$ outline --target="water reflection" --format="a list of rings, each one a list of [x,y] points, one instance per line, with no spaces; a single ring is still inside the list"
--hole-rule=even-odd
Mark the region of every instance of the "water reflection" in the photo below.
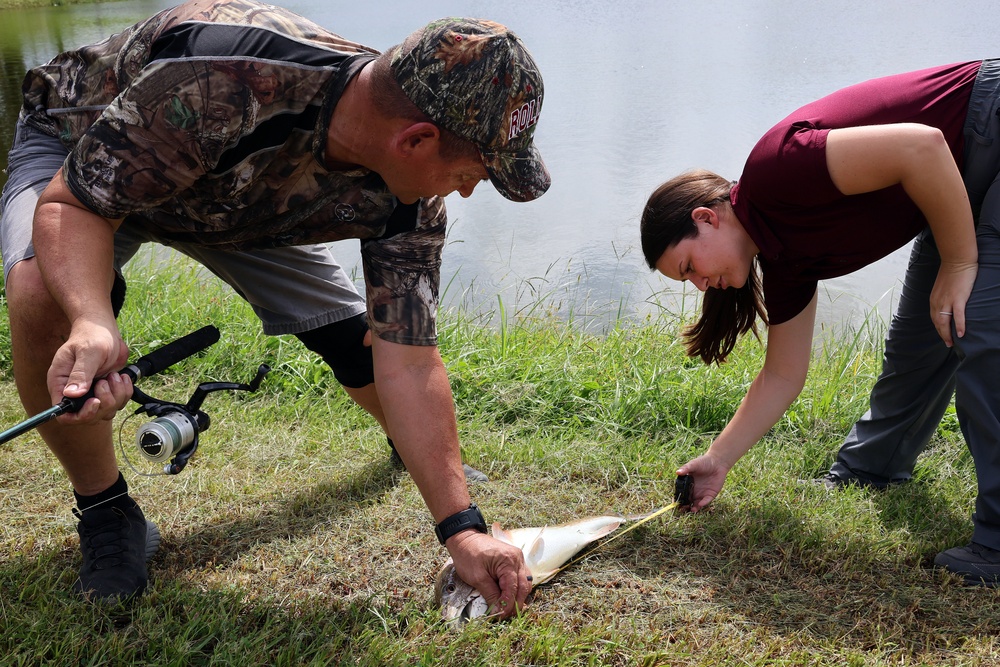
[[[0,148],[0,169],[6,168],[7,150],[11,143],[14,124],[21,104],[20,89],[25,73],[29,67],[45,62],[57,53],[102,39],[128,25],[143,18],[168,5],[152,0],[63,6],[18,10],[0,10]],[[0,176],[0,184],[6,177]]]
[[[736,178],[749,149],[760,134],[795,107],[842,86],[871,77],[949,62],[994,56],[982,46],[992,44],[991,3],[974,0],[807,3],[784,0],[635,0],[613,3],[602,0],[545,1],[431,0],[419,3],[384,0],[350,3],[297,0],[283,4],[348,37],[384,50],[427,21],[446,15],[478,15],[504,22],[524,38],[544,73],[547,94],[536,140],[554,177],[550,192],[535,202],[513,205],[485,186],[470,199],[448,198],[451,227],[443,270],[448,302],[488,308],[500,301],[510,310],[535,307],[541,297],[549,299],[546,306],[581,325],[600,329],[621,314],[640,315],[661,308],[692,308],[696,294],[647,271],[638,250],[638,215],[645,198],[661,180],[696,165]],[[24,69],[66,48],[93,41],[171,4],[162,0],[129,0],[112,3],[0,12],[0,144],[8,146]],[[859,273],[823,284],[819,320],[827,325],[862,321],[873,303],[885,318],[905,265],[906,249]],[[339,242],[334,249],[345,265],[357,271],[357,242]]]

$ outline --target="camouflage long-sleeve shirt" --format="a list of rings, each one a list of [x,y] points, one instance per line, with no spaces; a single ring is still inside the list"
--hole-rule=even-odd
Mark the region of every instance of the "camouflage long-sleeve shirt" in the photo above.
[[[435,322],[446,221],[443,200],[435,197],[404,207],[391,195],[380,176],[367,170],[333,171],[326,168],[324,157],[328,125],[335,107],[348,82],[378,52],[342,38],[287,10],[247,0],[197,0],[162,12],[99,43],[64,53],[29,72],[25,80],[23,119],[29,124],[59,139],[71,150],[63,169],[69,188],[87,207],[102,216],[144,226],[166,242],[181,240],[235,251],[361,238],[370,324],[381,338],[402,344],[435,345]]]

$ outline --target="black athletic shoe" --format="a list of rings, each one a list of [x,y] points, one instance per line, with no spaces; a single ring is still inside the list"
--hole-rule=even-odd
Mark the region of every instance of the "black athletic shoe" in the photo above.
[[[482,472],[466,464],[463,464],[464,475],[468,483],[473,483],[488,482],[489,478]],[[387,439],[389,445],[391,449],[391,460],[393,464],[405,470],[405,466],[394,445],[391,439]]]
[[[141,595],[146,588],[148,576],[146,563],[159,548],[160,533],[154,524],[146,520],[140,508],[134,504],[128,510],[117,506],[96,506],[83,511],[73,508],[73,513],[79,520],[77,528],[84,561],[73,589],[90,602],[127,602]]]
[[[893,486],[897,486],[911,480],[907,479],[901,479],[893,480],[888,482],[874,481],[857,477],[842,477],[831,472],[820,478],[812,480],[815,483],[823,486],[830,491],[834,491],[851,486],[880,490],[885,490]]]
[[[488,476],[467,464],[463,464],[463,468],[466,479],[468,483],[477,483],[488,482],[489,480]]]
[[[941,567],[952,573],[962,576],[966,584],[990,587],[997,587],[1000,583],[1000,551],[976,543],[971,541],[967,546],[951,548],[936,555],[934,562],[935,566]]]
[[[393,465],[405,470],[405,466],[402,461],[402,460],[397,451],[392,440],[387,438],[387,442],[391,450],[390,459]]]

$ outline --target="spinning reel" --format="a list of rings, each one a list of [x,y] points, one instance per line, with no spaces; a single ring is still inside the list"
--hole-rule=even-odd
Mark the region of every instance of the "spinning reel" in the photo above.
[[[199,434],[209,428],[211,421],[209,415],[201,410],[201,405],[209,393],[225,390],[232,390],[253,392],[257,390],[266,374],[271,370],[267,364],[261,364],[254,378],[249,383],[209,382],[199,384],[187,403],[183,405],[157,399],[134,387],[132,401],[140,404],[134,415],[145,414],[155,418],[140,427],[136,434],[135,442],[140,454],[152,463],[162,463],[172,458],[170,462],[164,464],[164,473],[174,475],[182,471],[198,447]]]
[[[201,410],[201,404],[209,393],[224,390],[256,391],[264,377],[271,369],[265,364],[261,364],[254,379],[249,383],[210,382],[200,384],[188,402],[183,405],[157,399],[141,391],[135,383],[205,349],[219,340],[220,334],[216,327],[209,325],[172,342],[140,358],[118,372],[127,375],[133,380],[133,392],[131,400],[142,406],[133,414],[147,414],[155,419],[141,426],[136,437],[136,444],[143,457],[158,464],[173,458],[164,468],[164,474],[177,474],[184,468],[198,446],[198,434],[207,430],[210,424],[210,417]],[[0,445],[62,414],[78,412],[94,393],[92,388],[85,396],[73,398],[65,397],[56,405],[0,433]]]

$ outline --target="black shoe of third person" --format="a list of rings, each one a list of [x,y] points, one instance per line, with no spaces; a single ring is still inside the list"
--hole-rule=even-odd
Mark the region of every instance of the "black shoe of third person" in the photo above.
[[[463,468],[466,479],[468,483],[473,483],[488,482],[489,478],[482,472],[468,465],[463,463]],[[391,449],[391,459],[394,464],[400,466],[405,470],[405,465],[402,460],[397,451],[392,440],[387,438],[387,441]]]
[[[991,587],[1000,586],[1000,551],[971,541],[967,546],[951,548],[936,555],[934,562],[935,566],[943,568],[962,577],[967,585]]]
[[[836,491],[850,486],[873,489],[881,491],[909,482],[909,478],[903,479],[894,479],[886,481],[866,479],[858,476],[843,477],[832,472],[828,472],[827,474],[820,478],[811,481],[815,483],[821,485],[830,491]]]
[[[90,602],[126,603],[141,595],[145,590],[148,581],[147,562],[158,549],[160,537],[157,527],[146,520],[140,508],[127,496],[124,503],[113,505],[98,505],[83,511],[73,508],[73,513],[79,520],[77,528],[84,561],[73,589]]]

